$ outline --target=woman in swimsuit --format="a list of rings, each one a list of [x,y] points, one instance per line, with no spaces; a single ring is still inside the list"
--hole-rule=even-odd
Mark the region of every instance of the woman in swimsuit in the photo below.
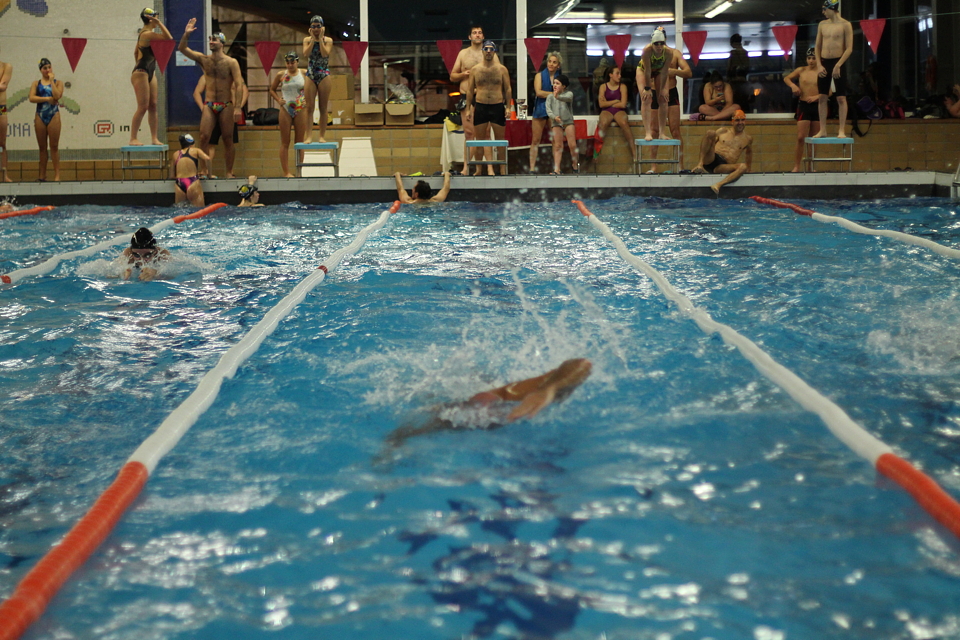
[[[613,67],[608,70],[608,76],[606,82],[600,86],[598,93],[598,101],[601,111],[595,137],[595,157],[599,155],[605,133],[610,124],[615,122],[620,128],[632,158],[635,156],[635,146],[634,139],[625,110],[627,105],[627,86],[621,82],[621,71],[619,67]]]
[[[315,101],[319,100],[319,123],[320,131],[319,142],[325,142],[325,136],[327,124],[327,108],[329,96],[331,89],[331,81],[327,80],[330,75],[329,66],[329,57],[333,49],[333,39],[326,36],[323,20],[319,15],[315,15],[311,20],[309,31],[310,35],[303,40],[303,49],[302,56],[308,58],[308,67],[306,77],[306,98],[308,119],[313,112]],[[310,142],[310,138],[303,141]]]
[[[144,25],[139,32],[135,50],[135,59],[136,65],[131,76],[131,82],[135,91],[137,102],[137,108],[132,119],[130,145],[142,145],[137,137],[144,115],[148,114],[148,123],[151,134],[151,145],[163,145],[157,136],[158,126],[157,104],[158,94],[158,83],[155,76],[156,60],[151,43],[156,40],[173,40],[169,30],[160,22],[157,11],[146,7],[141,13],[141,19]],[[155,28],[160,28],[162,33],[155,33]]]
[[[42,58],[39,63],[42,78],[33,82],[30,89],[29,101],[37,105],[35,120],[35,126],[39,149],[39,174],[38,181],[42,182],[46,181],[48,155],[47,151],[48,141],[55,174],[54,181],[60,181],[59,148],[59,141],[61,129],[61,121],[59,113],[59,101],[63,93],[64,88],[63,83],[55,78],[51,63],[47,58]]]
[[[704,86],[703,93],[704,104],[699,107],[699,120],[717,121],[730,120],[735,112],[741,108],[738,104],[734,103],[732,86],[724,81],[722,75],[715,70],[708,78]]]
[[[553,94],[552,88],[554,79],[561,71],[562,58],[559,52],[550,52],[547,56],[546,68],[541,70],[534,78],[534,91],[536,96],[531,117],[532,134],[529,155],[529,161],[530,173],[535,173],[540,144],[544,129],[552,129],[548,125],[549,119],[546,112],[546,98]]]
[[[280,158],[281,165],[284,176],[289,178],[296,177],[289,171],[290,128],[294,128],[295,141],[305,141],[308,133],[308,116],[304,91],[305,85],[305,76],[298,67],[299,56],[292,51],[285,55],[286,70],[278,73],[269,89],[270,95],[280,104],[279,127],[281,139]]]
[[[202,151],[194,147],[194,138],[189,134],[182,134],[179,139],[181,147],[176,159],[171,166],[175,184],[175,204],[188,200],[191,205],[204,207],[204,196],[199,173],[199,160],[201,159],[209,162],[209,156]]]

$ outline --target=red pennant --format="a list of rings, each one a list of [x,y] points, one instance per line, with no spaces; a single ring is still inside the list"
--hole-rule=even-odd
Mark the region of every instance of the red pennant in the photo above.
[[[777,42],[784,54],[785,58],[789,57],[790,51],[792,50],[798,29],[797,25],[784,25],[782,26],[776,26],[772,27]]]
[[[75,71],[83,52],[87,42],[87,39],[83,38],[70,38],[64,37],[62,40],[62,44],[66,54],[72,70]]]
[[[364,41],[342,41],[341,45],[344,50],[352,69],[353,75],[358,76],[361,64],[368,48],[368,42]]]
[[[684,31],[682,34],[683,41],[687,48],[694,66],[698,64],[699,58],[707,37],[707,31]]]
[[[885,25],[886,19],[882,18],[877,19],[863,20],[860,23],[862,31],[875,55],[877,54],[879,44]]]
[[[254,45],[263,68],[266,75],[269,79],[273,63],[281,46],[281,42],[271,41],[257,41]]]
[[[165,74],[165,70],[172,54],[177,45],[177,41],[170,39],[156,39],[151,42],[151,47],[157,62],[160,71]]]
[[[625,55],[632,38],[630,34],[620,34],[616,35],[609,35],[605,38],[608,45],[613,52],[614,59],[618,67],[622,67],[625,60]]]
[[[449,74],[452,73],[458,54],[462,47],[462,40],[438,40],[436,43]]]
[[[535,70],[535,74],[539,72],[543,63],[543,59],[549,46],[550,38],[534,38],[530,37],[524,39],[524,41],[527,51]]]

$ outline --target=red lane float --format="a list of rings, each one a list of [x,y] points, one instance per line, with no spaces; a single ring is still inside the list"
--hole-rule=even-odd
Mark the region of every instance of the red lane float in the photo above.
[[[790,209],[800,215],[808,216],[812,216],[815,212],[795,204],[780,201],[759,196],[751,196],[750,198],[761,204],[765,204],[780,208],[785,208]]]
[[[84,517],[75,525],[61,542],[47,553],[33,569],[23,578],[10,598],[0,605],[0,640],[15,640],[34,622],[40,617],[51,599],[76,569],[80,567],[109,534],[126,510],[139,494],[147,480],[148,474],[145,466],[137,462],[126,463],[114,481],[95,503]]]
[[[4,213],[0,213],[0,219],[3,219],[28,215],[35,215],[45,211],[54,210],[55,206],[43,206],[22,210],[16,210]]]
[[[194,213],[185,215],[177,216],[173,218],[174,222],[179,224],[184,221],[201,218],[227,205],[226,203],[214,203]]]
[[[879,472],[894,481],[911,495],[922,508],[960,539],[960,505],[930,477],[918,470],[905,460],[893,454],[884,454],[877,459],[876,467]]]

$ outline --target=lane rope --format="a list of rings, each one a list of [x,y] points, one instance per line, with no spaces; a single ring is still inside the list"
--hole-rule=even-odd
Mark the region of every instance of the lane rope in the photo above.
[[[800,215],[807,216],[819,222],[836,224],[850,231],[863,234],[887,237],[906,243],[924,247],[942,256],[956,259],[960,258],[960,250],[954,249],[924,238],[901,232],[889,230],[876,230],[865,227],[842,217],[826,215],[799,206],[793,203],[789,203],[758,196],[750,196],[756,202],[780,208],[790,209]]]
[[[11,284],[28,277],[46,275],[53,271],[62,261],[80,257],[89,257],[97,254],[113,246],[125,243],[130,241],[130,234],[126,233],[84,249],[58,254],[35,266],[16,270],[6,274],[0,275],[0,283]],[[151,232],[155,235],[159,232],[175,223],[179,223],[185,220],[199,218],[227,205],[223,203],[217,203],[208,206],[192,214],[180,216],[165,220],[150,228]]]
[[[203,377],[194,392],[180,404],[134,452],[123,466],[115,480],[61,542],[50,550],[19,583],[11,596],[0,605],[0,640],[16,640],[39,618],[58,590],[108,536],[127,509],[137,497],[160,460],[182,437],[215,400],[225,378],[232,378],[236,371],[258,348],[284,318],[331,272],[335,270],[345,256],[355,254],[366,241],[370,233],[381,228],[401,205],[397,201],[376,220],[360,231],[351,243],[335,252],[306,277],[234,345],[223,354],[216,366]]]
[[[9,211],[11,212],[0,213],[0,219],[4,219],[28,215],[36,215],[43,212],[55,209],[55,206],[42,206],[29,209]]]
[[[672,302],[707,335],[719,334],[725,344],[735,347],[764,376],[782,389],[804,408],[818,415],[832,433],[850,449],[868,461],[883,475],[887,476],[903,488],[935,519],[960,539],[960,504],[948,494],[931,478],[894,453],[891,447],[872,435],[850,418],[840,407],[811,387],[794,373],[776,361],[756,344],[727,325],[717,322],[704,310],[696,307],[691,300],[676,290],[657,270],[630,252],[623,242],[579,200],[573,200],[574,204],[615,248],[623,260],[649,277],[665,297]]]

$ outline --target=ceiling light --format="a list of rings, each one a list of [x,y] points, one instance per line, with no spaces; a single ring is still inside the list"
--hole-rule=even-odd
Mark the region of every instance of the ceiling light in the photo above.
[[[572,13],[572,12],[560,17],[554,18],[547,21],[547,24],[604,24],[607,22],[605,18],[586,13]]]
[[[650,23],[671,22],[674,18],[673,14],[638,14],[614,13],[611,22],[619,24],[632,23]]]
[[[728,1],[723,2],[723,3],[706,13],[704,18],[711,19],[733,6],[733,2]]]

